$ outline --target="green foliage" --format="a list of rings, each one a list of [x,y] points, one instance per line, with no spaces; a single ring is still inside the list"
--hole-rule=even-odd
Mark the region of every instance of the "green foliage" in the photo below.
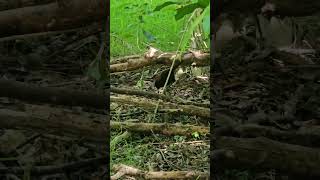
[[[201,16],[196,17],[196,18],[191,24],[188,28],[185,35],[182,40],[181,43],[182,47],[181,51],[185,51],[185,48],[188,42],[191,38],[193,34],[193,33],[197,26],[201,23],[204,18],[204,17],[210,9],[209,5],[208,7],[206,7],[200,15]]]
[[[159,11],[164,8],[170,5],[177,4],[182,4],[179,2],[168,1],[162,4],[157,6],[154,10],[154,12]]]
[[[175,19],[178,20],[179,20],[187,15],[192,13],[192,11],[193,13],[195,9],[200,8],[199,4],[195,3],[193,4],[189,4],[178,9],[177,10],[177,14],[175,15]]]
[[[127,55],[138,54],[146,51],[146,47],[148,44],[164,51],[174,51],[178,45],[179,40],[181,36],[184,24],[184,20],[177,22],[174,17],[176,11],[174,7],[170,7],[163,9],[162,8],[155,12],[154,10],[158,4],[166,2],[165,0],[155,0],[151,1],[147,0],[132,1],[128,0],[116,1],[118,0],[112,0],[110,3],[111,8],[110,13],[110,44],[110,53],[111,57],[114,57]]]
[[[179,49],[182,51],[184,51],[187,44],[190,40],[197,26],[201,23],[202,23],[202,27],[204,31],[206,37],[209,37],[210,31],[210,0],[198,0],[195,2],[191,1],[186,3],[181,6],[181,3],[170,1],[164,2],[164,3],[157,6],[154,11],[158,11],[168,6],[173,5],[177,6],[175,17],[176,21],[177,21],[193,13],[198,9],[202,9],[202,11],[200,15],[192,22],[190,26],[187,27],[187,31],[184,35],[181,42]]]
[[[106,73],[107,65],[106,60],[103,56],[104,47],[104,43],[102,43],[98,53],[93,52],[95,55],[96,53],[96,58],[92,61],[87,70],[87,76],[95,80],[96,80],[97,83],[99,87],[103,87],[105,83],[107,80],[107,71]]]
[[[192,135],[195,139],[199,139],[200,138],[200,134],[197,132],[193,132]]]

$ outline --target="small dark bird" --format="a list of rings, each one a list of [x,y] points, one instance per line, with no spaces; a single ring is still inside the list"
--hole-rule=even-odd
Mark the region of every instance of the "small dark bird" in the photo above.
[[[168,76],[168,74],[170,70],[170,68],[166,69],[161,72],[155,77],[155,87],[158,89],[162,88],[163,87],[164,87],[166,80]],[[171,85],[174,81],[175,83],[174,70],[172,70],[172,72],[168,81],[167,85]]]
[[[163,87],[164,87],[166,80],[170,71],[170,68],[168,68],[160,72],[160,74],[156,75],[154,79],[155,79],[155,83],[154,84],[157,89],[159,89]],[[180,62],[175,62],[175,64],[174,65],[168,81],[167,86],[170,85],[176,81],[175,76],[175,71],[179,66],[182,63]]]

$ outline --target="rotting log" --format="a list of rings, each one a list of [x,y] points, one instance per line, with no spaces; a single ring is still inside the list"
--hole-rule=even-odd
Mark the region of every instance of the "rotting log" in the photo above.
[[[107,16],[106,11],[106,1],[102,0],[70,0],[66,1],[56,1],[52,3],[41,5],[25,7],[14,9],[0,11],[0,38],[9,36],[33,33],[64,30],[78,28],[99,21],[106,21]]]
[[[303,128],[300,129],[302,130],[286,131],[277,129],[273,127],[269,127],[253,124],[244,124],[246,125],[241,125],[233,127],[225,127],[215,128],[213,133],[218,136],[224,136],[231,135],[238,136],[244,138],[264,137],[268,138],[282,142],[299,145],[311,147],[320,147],[320,127],[318,126]]]
[[[156,107],[157,109],[158,107],[158,111],[162,111],[164,112],[182,114],[187,115],[196,116],[204,118],[210,118],[210,110],[211,109],[192,105],[183,105],[166,102],[156,101],[144,98],[137,98],[137,97],[121,95],[122,96],[111,96],[110,98],[111,102],[122,104],[132,105],[136,106],[141,107],[147,110],[154,111]]]
[[[164,179],[162,180],[171,179],[191,179],[204,180],[208,180],[209,178],[209,172],[189,171],[145,171],[129,166],[122,164],[117,164],[112,167],[115,172],[118,172],[112,176],[111,175],[111,180],[115,180],[120,179],[124,176],[133,176],[140,177],[144,179]]]
[[[85,91],[71,90],[64,88],[57,88],[41,87],[33,85],[29,85],[21,82],[0,79],[0,97],[6,97],[13,98],[33,103],[42,103],[62,105],[73,106],[86,106],[93,107],[99,109],[103,109],[108,110],[109,106],[108,107],[109,101],[109,97],[108,93],[89,92]]]
[[[97,167],[101,165],[105,164],[109,161],[107,157],[96,157],[98,158],[93,158],[80,160],[76,162],[72,162],[60,165],[39,166],[32,166],[29,170],[32,176],[33,175],[42,175],[42,174],[46,175],[51,174],[64,173],[67,171],[75,171],[80,169],[81,168],[96,166]],[[24,174],[27,168],[19,166],[11,167],[6,167],[2,166],[1,168],[0,166],[0,174]]]
[[[319,149],[283,143],[261,137],[255,138],[238,138],[221,136],[214,139],[213,146],[214,151],[211,152],[211,163],[213,163],[214,171],[219,172],[225,169],[249,169],[259,171],[271,169],[275,169],[281,172],[290,174],[305,175],[315,176],[320,177],[320,153]]]
[[[151,134],[149,133],[154,133],[166,135],[171,136],[173,135],[192,136],[192,133],[197,132],[201,135],[204,136],[209,134],[209,127],[198,126],[188,125],[177,124],[159,123],[143,123],[123,122],[117,122],[111,121],[111,130],[116,130],[125,129],[131,132],[142,133]]]
[[[130,95],[139,96],[154,99],[160,99],[164,101],[173,102],[178,102],[179,104],[192,105],[203,107],[209,107],[209,104],[201,103],[195,103],[197,102],[183,100],[179,98],[175,98],[170,96],[168,96],[161,94],[151,92],[129,88],[121,88],[111,87],[110,90],[111,93],[123,94]]]
[[[111,73],[136,70],[144,67],[156,64],[161,64],[169,66],[172,64],[173,60],[172,60],[176,55],[176,53],[159,53],[151,57],[145,57],[130,59],[125,62],[123,62],[115,64],[111,64],[110,67],[110,73]],[[183,65],[187,66],[193,64],[196,66],[209,66],[210,64],[210,53],[201,53],[187,52],[181,57],[181,61],[182,61],[181,65]]]
[[[36,105],[25,105],[25,111],[19,111],[7,109],[0,109],[0,127],[2,128],[22,130],[31,130],[34,132],[64,136],[76,137],[78,138],[96,142],[106,143],[108,134],[109,122],[106,115],[98,117],[92,118],[87,117],[67,110]]]
[[[53,2],[55,2],[55,0],[40,0],[42,1],[36,0],[22,0],[24,1],[18,0],[9,0],[11,1],[5,0],[0,0],[0,11],[19,8],[30,6],[41,5]]]

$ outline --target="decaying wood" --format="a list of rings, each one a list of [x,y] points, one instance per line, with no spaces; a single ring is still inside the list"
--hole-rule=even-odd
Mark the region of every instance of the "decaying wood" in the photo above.
[[[80,168],[95,166],[96,167],[107,163],[108,159],[107,157],[97,157],[99,158],[94,158],[81,160],[76,162],[69,163],[53,166],[55,165],[49,166],[37,166],[31,167],[30,171],[31,175],[52,174],[60,173],[64,173],[68,171],[72,171],[77,170]],[[26,169],[25,167],[0,167],[0,174],[21,174],[25,173]]]
[[[0,37],[6,37],[8,36],[25,34],[41,32],[54,31],[70,29],[82,27],[85,24],[90,24],[97,21],[106,21],[106,1],[102,0],[89,0],[91,1],[83,0],[69,0],[67,1],[56,1],[52,3],[42,5],[26,7],[15,9],[0,11]]]
[[[96,32],[102,31],[103,27],[102,29],[101,21],[100,23],[98,22],[99,23],[95,23],[88,26],[77,28],[64,30],[58,31],[51,31],[35,33],[18,35],[15,35],[7,37],[0,38],[0,42],[6,41],[10,41],[20,39],[31,39],[36,37],[45,36],[50,36],[64,33],[77,32],[85,30],[95,33]]]
[[[125,94],[130,95],[142,96],[145,97],[157,99],[161,99],[165,101],[170,101],[173,99],[170,97],[166,96],[162,94],[153,93],[151,92],[138,90],[127,88],[119,88],[111,87],[110,90],[111,93]]]
[[[130,59],[138,59],[142,57],[144,55],[128,55],[130,56],[118,57],[120,58],[111,59],[110,65],[111,64],[124,63]]]
[[[25,107],[25,111],[18,111],[7,109],[0,109],[0,127],[10,129],[15,129],[24,130],[28,129],[35,132],[53,134],[62,136],[66,136],[68,135],[77,137],[81,139],[82,138],[87,140],[105,143],[108,135],[108,131],[109,123],[106,116],[96,118],[92,119],[74,112],[43,106],[29,105]]]
[[[29,85],[19,82],[11,81],[2,79],[0,82],[0,97],[6,97],[18,99],[24,101],[35,103],[49,103],[61,105],[80,106],[87,106],[94,107],[100,109],[108,109],[109,100],[109,96],[108,94],[79,91],[74,90],[70,90],[63,88],[56,88],[40,87]]]
[[[118,164],[113,166],[113,170],[117,172],[117,173],[112,176],[111,179],[114,180],[120,179],[125,176],[133,176],[140,177],[144,179],[193,179],[198,179],[200,180],[209,179],[209,173],[205,172],[187,171],[165,171],[155,172],[145,171],[132,167],[122,164]]]
[[[269,127],[253,124],[244,124],[246,125],[241,125],[233,127],[217,128],[215,128],[214,133],[216,135],[228,135],[232,134],[237,135],[244,138],[245,137],[253,138],[254,137],[263,137],[261,136],[282,142],[311,147],[320,147],[320,127],[316,132],[315,128],[310,127],[306,127],[307,131],[285,131],[277,129],[273,127]],[[311,129],[315,129],[312,132]]]
[[[199,133],[200,135],[204,136],[209,134],[209,127],[198,126],[188,125],[177,124],[157,123],[142,123],[122,122],[116,122],[112,121],[111,124],[111,130],[115,129],[116,130],[126,129],[127,130],[131,132],[144,133],[148,134],[153,133],[161,134],[170,136],[174,135],[191,136],[195,132]]]
[[[216,138],[214,142],[214,149],[217,150],[212,152],[212,159],[211,159],[216,171],[233,168],[238,169],[266,170],[271,169],[276,169],[282,172],[292,174],[303,174],[313,176],[320,176],[320,153],[319,149],[312,148],[296,145],[282,143],[261,137],[255,138],[247,138],[249,139],[241,138],[225,137],[221,136]]]
[[[41,5],[49,3],[54,2],[54,0],[40,0],[42,1],[36,0],[9,0],[11,1],[5,0],[0,0],[0,11],[11,9],[21,8],[23,7],[30,6]]]
[[[173,102],[177,102],[181,104],[185,104],[198,106],[203,107],[209,107],[209,104],[199,103],[194,102],[190,101],[186,101],[181,99],[168,96],[162,94],[154,93],[146,91],[139,90],[127,88],[119,88],[111,87],[110,90],[111,94],[112,93],[122,94],[139,96],[143,97],[156,99],[160,99],[164,101]]]
[[[147,52],[144,58],[143,57],[139,58],[129,59],[125,62],[110,65],[110,72],[112,73],[126,71],[130,71],[142,68],[148,66],[156,64],[161,64],[169,66],[172,64],[173,59],[176,55],[176,53],[164,53],[156,51],[159,53],[155,53],[149,56],[150,52]],[[190,65],[192,64],[196,66],[206,66],[210,65],[210,54],[208,53],[193,52],[189,52],[182,55],[181,60],[181,65]]]
[[[150,100],[151,99],[133,97],[131,96],[122,95],[120,96],[111,96],[110,98],[111,102],[124,104],[137,106],[140,107],[145,108],[143,109],[154,111],[154,110],[157,106],[159,111],[161,111],[182,114],[196,116],[206,118],[210,118],[210,110],[209,108],[205,108],[192,105],[181,105],[168,102],[159,102],[158,106],[158,101]]]

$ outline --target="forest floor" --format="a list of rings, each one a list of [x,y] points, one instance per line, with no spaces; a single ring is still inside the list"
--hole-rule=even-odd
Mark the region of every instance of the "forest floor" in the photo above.
[[[133,133],[127,134],[126,130],[113,130],[111,133],[111,167],[117,164],[124,164],[147,172],[164,171],[197,171],[209,173],[209,137],[197,133],[181,135],[173,135],[169,136],[161,133]],[[110,28],[111,47],[110,51],[111,59],[111,64],[125,56],[136,55],[143,57],[149,45],[154,47],[164,52],[173,52],[177,50],[180,39],[182,35],[186,18],[177,22],[174,18],[175,12],[173,7],[169,6],[163,11],[153,12],[154,7],[166,1],[161,0],[151,1],[141,1],[134,3],[131,1],[111,1],[111,11]],[[165,112],[160,112],[154,113],[154,110],[148,110],[132,105],[127,105],[116,103],[111,101],[111,120],[115,122],[150,123],[165,123],[179,125],[186,125],[203,126],[209,128],[209,120],[197,117]],[[110,83],[111,87],[143,91],[157,94],[161,92],[154,85],[154,77],[167,67],[157,65],[143,68],[129,72],[123,72],[111,73],[110,78]],[[173,84],[167,87],[165,95],[171,99],[180,99],[205,105],[209,109],[209,82],[204,83],[198,82],[191,72],[191,68],[187,66],[187,71],[184,76]],[[205,68],[201,71],[207,76],[209,76],[209,69]],[[118,94],[111,92],[111,96],[118,96]],[[112,170],[112,175],[118,171]]]
[[[68,126],[63,122],[75,122],[85,120],[81,123],[93,121],[105,121],[107,113],[106,109],[68,104],[55,104],[54,101],[43,102],[38,94],[29,91],[25,96],[22,89],[14,89],[14,93],[21,90],[20,94],[10,94],[20,98],[0,97],[1,125],[9,128],[2,128],[0,137],[1,171],[0,179],[69,179],[105,179],[109,176],[107,164],[105,142],[92,141],[81,135],[84,131],[78,131],[76,126]],[[62,88],[66,93],[75,90],[80,90],[86,93],[94,93],[103,94],[101,89],[97,88],[95,80],[86,76],[88,67],[96,57],[102,42],[99,26],[94,25],[79,31],[26,37],[28,38],[0,41],[0,53],[1,59],[0,64],[1,84],[5,79],[14,84],[22,82],[24,87],[35,87],[36,92],[42,93],[55,92],[56,89],[48,91],[43,88]],[[2,95],[11,93],[1,91]],[[62,169],[69,169],[68,174]],[[43,100],[47,98],[42,96]]]
[[[303,164],[294,168],[296,162],[290,162],[290,159],[297,159],[291,152],[301,148],[309,147],[317,153],[320,143],[316,143],[319,136],[320,118],[320,66],[319,41],[312,47],[304,43],[299,46],[280,50],[267,48],[263,50],[257,50],[255,46],[240,38],[234,38],[216,60],[220,65],[223,72],[217,70],[213,75],[213,108],[215,125],[213,134],[230,138],[235,138],[240,145],[234,144],[224,148],[232,149],[235,154],[240,153],[230,165],[244,170],[237,171],[223,167],[223,161],[215,161],[216,166],[226,169],[223,175],[219,175],[218,179],[297,179],[306,178],[306,176],[297,176],[298,172],[307,174],[309,173],[298,170],[309,160],[299,162]],[[263,160],[257,160],[257,152],[263,153]],[[315,31],[315,37],[310,40],[319,38],[319,31]],[[228,131],[219,131],[226,127],[230,127]],[[270,143],[281,142],[282,146]],[[320,26],[311,26],[309,22],[304,22],[313,28]],[[283,167],[288,172],[280,172]],[[266,138],[259,140],[260,136]],[[285,148],[288,144],[297,146],[289,146]],[[312,167],[319,172],[317,167]],[[259,145],[266,144],[262,148]],[[291,166],[290,170],[285,167]],[[308,159],[308,154],[304,158]],[[248,142],[257,142],[252,144]]]
[[[185,136],[181,135],[169,136],[158,134],[145,135],[136,133],[121,141],[111,149],[111,165],[120,163],[136,167],[140,169],[154,171],[171,171],[175,170],[186,171],[208,171],[209,167],[209,137],[199,135]],[[179,115],[167,113],[157,113],[154,119],[154,112],[145,110],[134,106],[127,106],[115,103],[111,103],[111,113],[112,121],[129,122],[160,123],[184,124],[209,127],[208,120],[193,116]],[[173,98],[179,98],[195,102],[209,105],[209,83],[197,83],[194,77],[187,75],[184,78],[180,79],[168,88],[167,96]],[[144,73],[144,87],[140,90],[157,93],[158,90],[154,87],[151,76],[157,71],[157,67],[151,67],[145,68],[144,72],[140,70],[132,72],[128,72],[117,74],[112,74],[110,79],[112,87],[132,89],[139,89],[136,85]],[[112,131],[112,140],[123,133],[122,131]]]

